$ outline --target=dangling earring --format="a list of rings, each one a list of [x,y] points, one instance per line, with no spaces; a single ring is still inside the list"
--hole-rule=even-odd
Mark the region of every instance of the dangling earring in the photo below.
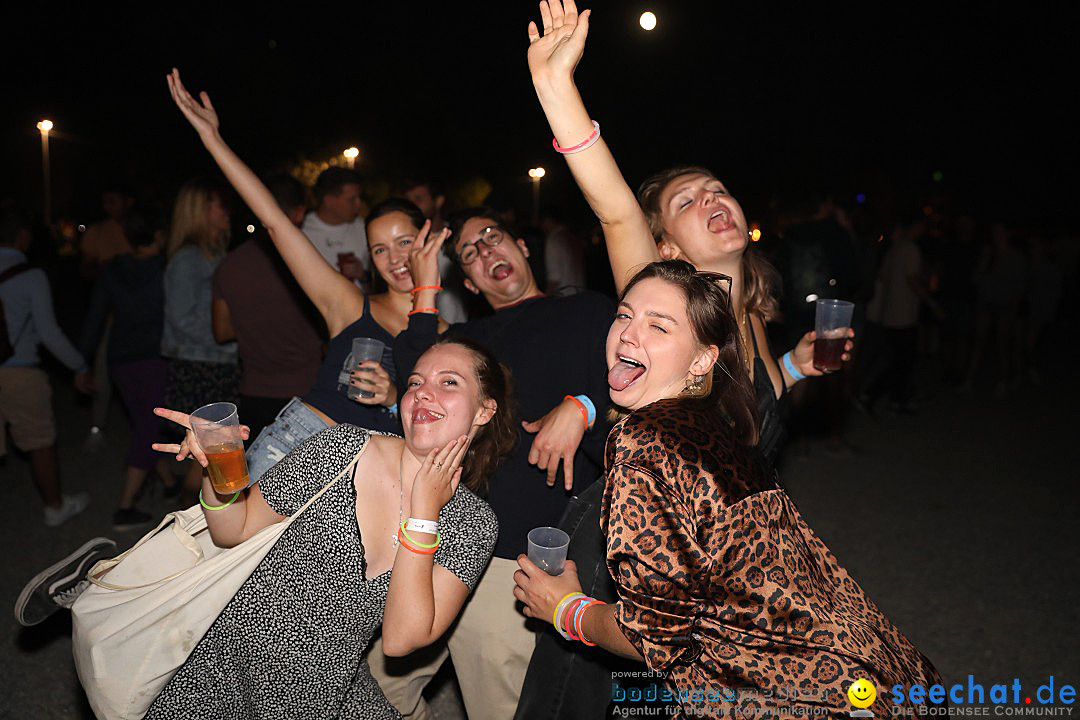
[[[704,377],[694,375],[684,388],[684,392],[692,395],[700,392],[704,383]]]

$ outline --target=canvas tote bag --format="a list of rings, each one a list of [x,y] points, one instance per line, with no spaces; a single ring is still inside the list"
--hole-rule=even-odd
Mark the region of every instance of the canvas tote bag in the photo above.
[[[366,444],[347,467],[291,516],[265,529],[233,548],[219,548],[212,543],[203,512],[199,505],[167,515],[160,524],[122,555],[95,563],[88,576],[91,583],[72,606],[73,650],[77,673],[94,713],[102,720],[134,720],[143,717],[150,705],[229,602],[287,528],[330,487],[343,478],[350,478]]]

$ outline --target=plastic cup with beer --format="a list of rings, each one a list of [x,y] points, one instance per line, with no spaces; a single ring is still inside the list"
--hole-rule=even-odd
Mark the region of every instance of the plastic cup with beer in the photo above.
[[[557,528],[544,526],[532,529],[527,535],[528,545],[528,558],[536,565],[550,575],[560,575],[563,571],[570,539],[567,533]]]
[[[363,337],[353,339],[350,359],[349,371],[350,375],[359,369],[360,364],[367,361],[381,362],[385,346],[383,342],[376,339]],[[349,383],[347,393],[350,399],[374,397],[374,392],[361,389]]]
[[[842,357],[847,340],[853,313],[854,303],[835,299],[817,299],[816,306],[815,331],[816,335],[814,347],[813,364],[816,369],[824,373],[830,373],[841,369],[843,364]]]
[[[250,479],[235,403],[219,402],[206,405],[194,411],[190,416],[191,428],[204,452],[208,462],[208,472],[215,492],[220,495],[232,495],[248,486]]]

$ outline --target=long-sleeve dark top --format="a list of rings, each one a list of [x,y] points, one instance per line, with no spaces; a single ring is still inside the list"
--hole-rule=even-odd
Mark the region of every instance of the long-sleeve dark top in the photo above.
[[[501,310],[490,316],[450,326],[448,334],[467,337],[484,345],[512,371],[516,404],[515,423],[519,429],[519,440],[513,452],[499,465],[491,479],[488,500],[499,520],[499,538],[493,555],[511,560],[527,550],[527,532],[538,526],[556,526],[571,496],[581,492],[599,477],[603,466],[603,447],[610,426],[605,417],[609,401],[605,352],[606,335],[614,314],[614,305],[607,297],[590,291],[562,297],[541,296]],[[528,454],[535,436],[521,429],[521,421],[537,421],[562,402],[566,395],[586,394],[596,406],[598,416],[593,428],[585,433],[574,459],[574,481],[572,494],[565,491],[562,467],[553,488],[546,485],[546,472],[528,463]],[[394,351],[399,378],[407,378],[418,358],[437,339],[437,318],[433,314],[412,315],[408,328],[395,338]]]
[[[164,284],[165,260],[163,256],[136,257],[131,255],[121,255],[108,262],[96,282],[79,347],[84,357],[93,359],[107,316],[113,313],[113,324],[107,350],[107,363],[112,364],[159,357],[164,317]]]

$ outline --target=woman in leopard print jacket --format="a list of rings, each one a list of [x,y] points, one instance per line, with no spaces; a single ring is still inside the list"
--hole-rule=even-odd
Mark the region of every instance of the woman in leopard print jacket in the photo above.
[[[587,605],[577,623],[584,638],[624,657],[643,659],[651,670],[663,674],[668,690],[686,716],[797,713],[849,716],[848,687],[860,677],[873,683],[880,695],[870,708],[879,718],[892,712],[884,698],[892,685],[933,684],[941,681],[932,665],[879,609],[807,525],[788,496],[764,470],[753,446],[756,440],[753,399],[723,278],[713,273],[697,273],[687,262],[669,261],[650,264],[633,278],[624,292],[606,343],[610,391],[615,405],[629,412],[612,429],[606,448],[607,485],[601,522],[607,541],[607,565],[619,588],[619,603]],[[580,589],[573,562],[560,577],[547,576],[522,555],[515,592],[530,616],[551,619],[562,596]]]

